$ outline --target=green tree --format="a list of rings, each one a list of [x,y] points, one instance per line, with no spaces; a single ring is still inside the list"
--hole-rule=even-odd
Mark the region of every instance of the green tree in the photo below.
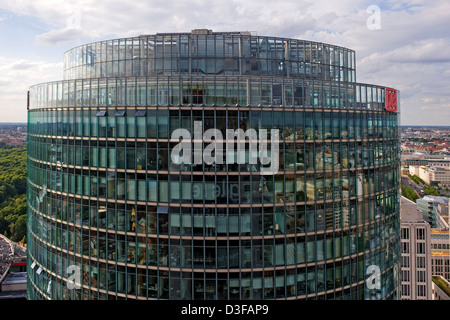
[[[27,167],[26,163],[27,159],[26,146],[20,147],[0,147],[0,233],[10,236],[13,241],[19,241],[26,235],[26,214],[27,210],[26,199],[26,171]]]
[[[439,196],[440,196],[440,193],[432,186],[425,186],[424,188],[424,192],[426,195]]]
[[[415,202],[415,200],[419,198],[419,197],[415,191],[409,186],[407,188],[402,182],[401,187],[401,191],[403,196],[409,199],[414,202]]]
[[[26,234],[27,228],[27,218],[26,214],[18,217],[16,221],[10,226],[11,230],[11,240],[17,242],[23,239]]]

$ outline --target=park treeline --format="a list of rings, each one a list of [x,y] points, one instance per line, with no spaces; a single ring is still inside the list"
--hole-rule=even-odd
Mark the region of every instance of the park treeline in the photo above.
[[[26,234],[27,211],[26,198],[26,187],[27,155],[26,146],[16,147],[10,147],[0,146],[0,233],[8,237],[13,241],[19,241],[23,240]]]
[[[405,197],[414,202],[416,201],[416,199],[420,198],[417,194],[411,187],[412,186],[407,186],[402,183],[401,184],[401,194]]]

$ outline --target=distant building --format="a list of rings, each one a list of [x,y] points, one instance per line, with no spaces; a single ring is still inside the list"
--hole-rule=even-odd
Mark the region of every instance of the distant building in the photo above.
[[[450,168],[450,158],[446,156],[442,159],[428,159],[428,165],[434,167],[446,167]]]
[[[418,174],[419,178],[426,182],[424,183],[429,185],[430,183],[430,176],[427,170],[427,167],[425,166],[420,166],[418,169]]]
[[[431,266],[432,274],[435,275],[441,276],[450,282],[450,247],[449,230],[444,230],[432,229],[431,234]]]
[[[401,197],[401,290],[401,300],[431,300],[431,252],[430,248],[431,238],[430,225],[424,221],[422,216],[415,203],[404,197]]]
[[[402,159],[402,165],[409,167],[409,174],[419,176],[426,184],[444,186],[450,186],[450,158],[444,158],[442,159]]]
[[[425,159],[403,159],[401,163],[410,167],[414,167],[425,166],[428,164],[429,160]]]
[[[427,195],[420,199],[417,199],[416,201],[418,209],[422,212],[423,219],[430,224],[431,228],[448,228],[448,222],[446,222],[445,217],[446,215],[448,218],[448,209],[449,199],[445,197],[433,196]]]
[[[427,167],[427,171],[429,176],[429,184],[441,186],[449,186],[450,184],[450,168],[446,167]]]
[[[441,276],[433,276],[432,279],[432,300],[450,300],[450,283],[445,279]]]
[[[410,174],[409,169],[409,167],[407,166],[402,166],[401,169],[401,174],[402,176],[406,176],[406,175]]]

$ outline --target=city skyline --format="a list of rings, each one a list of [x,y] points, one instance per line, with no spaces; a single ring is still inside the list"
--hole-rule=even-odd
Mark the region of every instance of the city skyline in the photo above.
[[[356,62],[359,72],[356,81],[363,83],[380,83],[400,89],[401,95],[401,125],[445,125],[449,115],[448,90],[450,83],[449,59],[446,54],[450,39],[446,34],[449,24],[446,14],[450,6],[447,1],[435,1],[431,4],[424,1],[348,1],[336,3],[324,1],[277,2],[276,6],[267,5],[267,1],[228,2],[224,3],[199,1],[191,2],[152,1],[141,4],[137,2],[99,1],[93,3],[85,1],[0,1],[0,23],[2,47],[0,51],[0,105],[4,122],[26,122],[26,92],[32,84],[61,79],[62,53],[78,45],[107,38],[135,36],[157,32],[179,32],[200,28],[212,29],[217,32],[235,30],[336,44],[357,51]]]

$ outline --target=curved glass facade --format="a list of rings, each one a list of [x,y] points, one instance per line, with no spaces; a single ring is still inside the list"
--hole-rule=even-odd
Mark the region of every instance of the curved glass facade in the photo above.
[[[151,35],[97,42],[80,46],[66,52],[64,59],[64,79],[142,76],[170,76],[184,74],[200,76],[211,75],[231,75],[272,76],[308,78],[326,80],[355,81],[355,55],[354,51],[341,47],[315,42],[301,40],[260,36],[253,36],[249,33],[242,32],[212,33],[206,30],[191,33],[163,34]]]
[[[386,111],[386,87],[355,83],[354,52],[340,47],[289,39],[258,37],[243,33],[217,33],[198,31],[191,34],[166,34],[100,42],[76,48],[65,53],[65,80],[30,87],[28,121],[28,247],[29,299],[396,299],[399,287],[399,176],[398,113]],[[235,161],[239,154],[224,151],[224,162],[181,163],[174,161],[173,152],[179,142],[174,130],[183,129],[194,134],[188,143],[205,150],[211,142],[194,136],[197,123],[201,125],[201,135],[209,129],[254,131],[278,129],[276,174],[260,174],[266,163],[248,161],[254,153],[248,140],[241,151],[245,162]],[[367,285],[368,270],[378,266],[380,286]],[[71,286],[77,279],[80,287]]]

